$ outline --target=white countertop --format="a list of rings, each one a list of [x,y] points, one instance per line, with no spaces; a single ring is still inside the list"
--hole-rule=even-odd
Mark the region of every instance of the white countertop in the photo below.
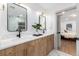
[[[53,34],[54,33],[49,32],[51,33],[46,33],[41,36],[36,36],[38,37],[34,36],[32,35],[34,34],[25,34],[20,37],[22,38],[14,37],[15,38],[11,37],[0,38],[0,50],[5,49],[10,47],[15,46],[19,44],[21,44],[25,42],[31,41],[39,38]]]

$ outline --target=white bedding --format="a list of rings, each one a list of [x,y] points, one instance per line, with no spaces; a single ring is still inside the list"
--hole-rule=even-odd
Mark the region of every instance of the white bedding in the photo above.
[[[62,35],[66,38],[75,38],[76,37],[76,33],[74,32],[70,32],[66,33],[64,32],[60,34]]]

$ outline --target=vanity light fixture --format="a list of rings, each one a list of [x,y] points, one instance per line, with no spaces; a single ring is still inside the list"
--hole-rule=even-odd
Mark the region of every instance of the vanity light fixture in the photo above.
[[[47,15],[48,14],[44,14],[42,15],[46,17]]]
[[[46,14],[43,14],[43,16],[46,16]]]
[[[41,15],[43,13],[39,12],[36,12],[37,15]]]
[[[44,12],[41,13],[42,16],[46,16],[46,13]]]

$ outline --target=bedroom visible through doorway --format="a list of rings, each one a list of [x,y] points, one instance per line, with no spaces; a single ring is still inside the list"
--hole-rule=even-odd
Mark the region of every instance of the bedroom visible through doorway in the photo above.
[[[75,56],[76,54],[76,25],[77,13],[76,8],[71,8],[73,9],[69,9],[62,12],[59,12],[57,15],[57,35],[58,39],[57,37],[58,46],[58,50],[64,52],[68,54],[73,55]]]

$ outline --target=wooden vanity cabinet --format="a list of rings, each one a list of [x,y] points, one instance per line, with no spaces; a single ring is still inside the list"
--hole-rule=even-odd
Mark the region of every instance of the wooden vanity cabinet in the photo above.
[[[50,36],[43,37],[35,40],[28,43],[27,50],[27,56],[45,56],[49,54],[49,52],[53,50],[54,48],[54,35],[48,35]]]
[[[46,40],[47,38],[47,55],[54,47],[54,39],[52,38],[55,38],[51,35],[49,36],[47,36]]]
[[[5,56],[16,56],[16,48],[14,47],[10,47],[12,48],[8,48],[4,50],[5,54]]]
[[[38,56],[39,54],[39,39],[35,40],[30,42],[29,43],[27,47],[27,56]]]
[[[4,50],[0,50],[0,56],[5,56],[5,51]]]
[[[0,56],[26,56],[27,54],[27,49],[26,51],[27,47],[27,43],[22,43],[24,44],[20,44],[13,47],[8,48],[1,50],[0,51]]]
[[[50,35],[37,39],[27,42],[26,42],[22,44],[17,45],[13,47],[8,48],[6,49],[0,50],[0,56],[45,56],[49,54],[49,52],[53,50],[54,46],[54,35]]]
[[[26,56],[27,54],[27,46],[28,42],[26,43],[24,43],[16,46],[16,56]]]
[[[3,49],[5,50],[0,50],[0,56],[16,56],[16,48],[14,47],[10,47],[12,48]]]
[[[47,47],[47,41],[45,37],[44,37],[40,40],[39,38],[39,46],[40,46],[39,50],[40,48],[39,52],[40,50],[40,55],[45,56],[48,54],[46,53]]]

